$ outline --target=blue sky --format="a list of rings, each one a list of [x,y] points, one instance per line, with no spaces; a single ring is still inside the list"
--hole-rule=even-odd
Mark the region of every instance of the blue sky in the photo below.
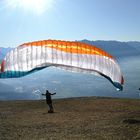
[[[130,41],[140,41],[140,0],[44,0],[49,2],[44,6],[40,7],[36,7],[28,3],[23,6],[24,2],[22,3],[17,1],[29,1],[29,0],[2,0],[0,2],[0,47],[15,47],[25,42],[37,40],[51,39],[72,40],[79,40],[83,39],[96,40],[107,40]],[[43,0],[40,0],[40,3],[43,3]],[[10,5],[11,1],[14,3]]]

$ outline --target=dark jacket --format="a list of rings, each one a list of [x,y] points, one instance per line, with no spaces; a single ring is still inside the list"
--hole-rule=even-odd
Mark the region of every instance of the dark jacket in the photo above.
[[[52,102],[51,95],[57,94],[55,93],[51,94],[47,89],[46,91],[46,94],[41,94],[46,96],[46,103],[48,104],[52,104]]]

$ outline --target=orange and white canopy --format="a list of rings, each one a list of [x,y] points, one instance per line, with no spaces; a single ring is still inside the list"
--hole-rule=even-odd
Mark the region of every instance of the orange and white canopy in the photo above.
[[[124,81],[123,78],[120,68],[118,64],[112,56],[106,52],[94,46],[87,44],[79,42],[62,41],[58,40],[45,40],[41,41],[37,41],[33,42],[25,43],[12,50],[8,53],[6,55],[1,65],[1,72],[0,77],[3,78],[21,77],[34,71],[36,71],[49,66],[53,66],[57,67],[74,72],[78,72],[93,73],[97,73],[103,76],[109,80],[110,80],[113,85],[117,88],[121,90],[122,90],[122,86]]]

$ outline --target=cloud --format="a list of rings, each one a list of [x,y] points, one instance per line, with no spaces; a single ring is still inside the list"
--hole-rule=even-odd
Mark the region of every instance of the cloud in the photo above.
[[[61,81],[52,81],[52,83],[57,84],[61,84]]]
[[[16,87],[15,90],[16,92],[23,93],[24,91],[23,87],[19,86],[20,87]]]

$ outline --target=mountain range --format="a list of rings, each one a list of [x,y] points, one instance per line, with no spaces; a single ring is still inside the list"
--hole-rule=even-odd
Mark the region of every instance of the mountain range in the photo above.
[[[8,52],[14,48],[7,47],[9,48],[1,47],[0,48],[0,60],[2,60],[6,54]]]
[[[96,41],[85,40],[81,40],[81,42],[82,42],[93,45],[94,47],[94,45],[104,50],[109,53],[116,58],[120,58],[134,56],[139,56],[140,54],[140,42],[133,41],[129,42],[125,42],[113,41],[104,41],[100,40]]]
[[[98,41],[83,40],[79,40],[82,42],[94,45],[106,51],[116,58],[120,66],[124,76],[125,82],[124,86],[124,90],[121,92],[116,91],[112,84],[105,79],[105,78],[92,75],[88,74],[73,73],[62,70],[52,67],[46,68],[40,71],[21,78],[9,79],[0,79],[0,100],[19,99],[42,99],[40,92],[44,92],[47,88],[50,92],[54,92],[58,93],[54,96],[57,98],[79,97],[84,96],[98,96],[126,98],[140,98],[140,94],[138,89],[140,88],[140,52],[140,42],[134,42],[105,41],[100,40]],[[0,58],[3,59],[4,55],[13,48],[8,48],[0,47]]]
[[[79,40],[79,42],[82,42],[93,45],[94,46],[98,47],[104,50],[109,53],[113,56],[118,59],[120,58],[133,56],[139,56],[140,54],[140,42],[136,41],[123,42],[117,41],[108,41],[100,40],[94,41],[83,39],[85,40]],[[12,49],[14,48],[10,48],[0,47],[0,60],[4,57],[6,53]]]

